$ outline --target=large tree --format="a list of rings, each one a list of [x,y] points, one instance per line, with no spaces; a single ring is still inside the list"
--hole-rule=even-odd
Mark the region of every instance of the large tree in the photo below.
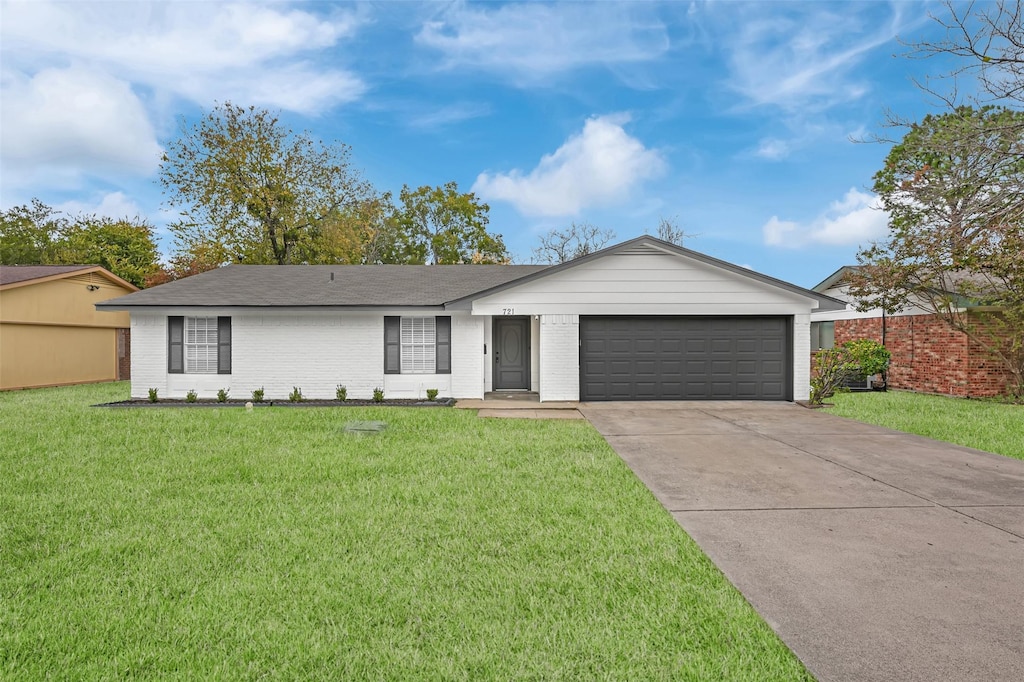
[[[883,168],[875,176],[874,188],[889,216],[889,237],[862,250],[857,257],[862,266],[850,289],[863,309],[879,306],[891,312],[915,305],[931,311],[986,350],[1014,379],[1013,393],[1024,392],[1024,139],[1024,113],[992,106],[979,109],[961,107],[942,115],[930,115],[910,128],[902,141],[891,149]]]
[[[53,243],[66,226],[67,220],[52,208],[37,199],[32,199],[31,204],[15,206],[5,211],[0,211],[0,264],[12,265],[50,264],[53,253]]]
[[[53,246],[53,262],[73,264],[99,264],[113,273],[139,287],[143,287],[151,276],[159,270],[158,260],[159,256],[153,236],[153,228],[144,219],[115,219],[93,216],[82,216],[69,223]]]
[[[603,229],[590,223],[573,221],[567,228],[561,229],[555,228],[540,237],[540,245],[533,250],[533,262],[558,264],[584,256],[602,249],[616,237],[615,231],[608,229]]]
[[[951,87],[942,88],[929,79],[919,84],[925,90],[940,97],[955,106],[961,98],[962,79],[968,79],[977,84],[979,92],[973,99],[1024,103],[1024,11],[1019,0],[1000,0],[996,2],[968,3],[945,0],[945,13],[932,17],[944,30],[943,38],[933,41],[910,43],[911,56],[920,58],[941,57],[955,57],[955,63],[951,72],[938,76],[939,81],[951,82]]]
[[[501,235],[488,232],[489,206],[479,201],[474,193],[460,193],[455,181],[439,186],[422,186],[414,190],[404,185],[399,196],[399,203],[389,223],[384,226],[383,242],[378,250],[379,260],[383,262],[417,264],[508,263],[509,257]]]
[[[162,160],[159,177],[170,207],[182,213],[180,220],[171,225],[177,255],[188,260],[189,254],[202,252],[204,259],[219,263],[238,262],[275,264],[323,262],[331,249],[327,240],[338,222],[348,218],[376,195],[371,185],[352,167],[350,147],[342,143],[325,144],[312,138],[307,132],[295,133],[270,112],[261,108],[236,106],[228,102],[217,106],[192,127],[183,126],[179,137],[170,143]]]
[[[656,235],[659,239],[679,246],[683,246],[685,241],[698,235],[688,233],[678,225],[678,220],[675,218],[669,218],[661,217],[657,228]]]
[[[81,215],[68,218],[34,198],[30,205],[16,206],[0,213],[0,263],[7,265],[95,264],[103,266],[120,277],[140,287],[144,286],[149,278],[159,271],[158,254],[151,225],[141,217],[116,219],[89,215]]]

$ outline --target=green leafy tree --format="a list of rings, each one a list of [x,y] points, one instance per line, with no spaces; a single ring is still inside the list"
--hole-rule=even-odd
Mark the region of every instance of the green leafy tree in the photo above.
[[[158,253],[151,225],[140,217],[116,219],[96,216],[78,216],[70,220],[36,199],[27,206],[17,206],[0,214],[0,251],[2,264],[40,265],[68,264],[101,265],[123,279],[141,287],[160,269]]]
[[[963,333],[995,359],[1013,379],[1012,392],[1024,393],[1024,185],[1024,113],[1006,109],[961,107],[951,112],[927,117],[912,125],[902,141],[889,152],[883,169],[875,175],[874,188],[889,216],[889,237],[860,251],[858,259],[862,267],[852,279],[851,291],[862,309],[881,307],[890,313],[914,305],[935,313],[952,328]]]
[[[501,235],[487,232],[489,205],[480,202],[474,193],[460,193],[454,181],[438,187],[422,186],[415,190],[404,185],[399,196],[400,205],[395,210],[392,223],[386,226],[384,242],[379,250],[381,262],[419,264],[508,263],[509,257]]]
[[[296,134],[269,111],[254,107],[245,108],[226,103],[217,106],[195,125],[183,128],[179,137],[170,143],[162,160],[159,177],[169,205],[180,212],[183,218],[169,227],[175,239],[176,254],[190,261],[189,254],[201,253],[203,262],[227,263],[232,262],[279,264],[321,262],[330,251],[324,241],[339,220],[351,218],[365,202],[374,200],[375,191],[352,166],[350,148],[342,142],[326,145],[304,132]]]
[[[104,217],[90,216],[79,218],[67,224],[60,237],[53,245],[53,263],[79,264],[97,264],[137,286],[143,287],[149,277],[159,270],[158,260],[159,256],[153,236],[153,227],[140,218],[130,219],[112,219]]]
[[[0,212],[0,264],[12,265],[50,264],[52,259],[53,244],[68,222],[51,208],[37,199],[33,199],[29,205],[22,205]]]

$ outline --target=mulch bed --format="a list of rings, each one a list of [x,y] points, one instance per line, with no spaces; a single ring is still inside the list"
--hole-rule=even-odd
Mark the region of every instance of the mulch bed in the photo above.
[[[280,407],[294,408],[317,407],[450,407],[456,403],[454,398],[440,398],[434,401],[411,399],[386,399],[382,402],[353,399],[344,401],[332,400],[304,400],[300,402],[293,402],[286,400],[275,400],[253,403],[253,408]],[[250,401],[240,400],[229,400],[225,402],[219,402],[214,399],[202,399],[192,402],[181,399],[161,399],[155,403],[143,398],[97,404],[93,407],[134,408],[196,408],[243,407]]]

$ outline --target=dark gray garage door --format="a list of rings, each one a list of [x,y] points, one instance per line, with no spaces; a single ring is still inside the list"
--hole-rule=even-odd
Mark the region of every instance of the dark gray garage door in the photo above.
[[[791,345],[791,317],[581,317],[581,399],[587,401],[614,400],[792,400]]]

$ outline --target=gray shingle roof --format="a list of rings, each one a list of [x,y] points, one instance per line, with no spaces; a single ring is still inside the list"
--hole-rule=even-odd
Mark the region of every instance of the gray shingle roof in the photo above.
[[[0,266],[0,286],[58,275],[98,267],[91,265],[20,265],[16,266]]]
[[[171,306],[250,307],[303,306],[436,306],[500,285],[536,272],[549,266],[523,265],[363,265],[232,265],[99,303],[97,307]]]

